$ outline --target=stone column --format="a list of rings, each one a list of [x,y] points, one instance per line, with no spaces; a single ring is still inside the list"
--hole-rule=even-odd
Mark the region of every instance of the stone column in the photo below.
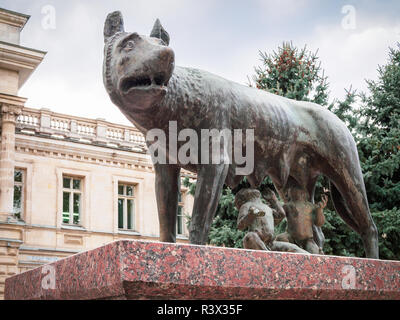
[[[22,107],[6,104],[1,104],[1,138],[0,161],[0,222],[6,222],[13,212],[14,177],[15,155],[15,131],[16,119],[21,112]]]

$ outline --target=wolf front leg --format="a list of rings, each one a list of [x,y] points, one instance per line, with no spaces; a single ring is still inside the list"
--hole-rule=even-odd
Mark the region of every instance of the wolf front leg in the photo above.
[[[189,241],[193,244],[204,244],[207,242],[208,236],[215,212],[217,207],[228,170],[229,165],[225,164],[212,164],[208,165],[202,165],[199,170],[196,185],[195,197],[190,226]]]
[[[180,186],[180,168],[174,166],[168,165],[154,164],[155,172],[155,187],[160,229],[160,241],[165,242],[176,242],[176,221],[178,206],[178,194]]]

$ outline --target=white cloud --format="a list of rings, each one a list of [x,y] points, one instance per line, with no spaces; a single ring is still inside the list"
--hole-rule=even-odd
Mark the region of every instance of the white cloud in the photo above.
[[[339,26],[318,26],[308,42],[313,50],[319,48],[319,56],[331,84],[331,92],[333,97],[342,97],[344,93],[344,88],[349,88],[350,84],[355,89],[366,91],[366,86],[365,79],[376,79],[378,65],[382,65],[386,63],[388,55],[388,47],[394,47],[397,41],[400,41],[400,24],[389,26],[373,26],[360,30],[349,31],[343,29]]]
[[[303,10],[307,9],[308,6],[312,5],[313,0],[295,0],[297,1],[289,0],[281,0],[277,1],[273,0],[259,0],[257,1],[262,11],[263,10],[268,16],[268,19],[272,19],[280,21],[284,20],[293,15],[298,15],[302,14]]]

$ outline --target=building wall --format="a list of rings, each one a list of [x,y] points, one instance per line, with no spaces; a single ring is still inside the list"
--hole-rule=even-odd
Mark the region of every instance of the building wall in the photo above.
[[[82,227],[86,230],[113,233],[118,232],[116,207],[117,189],[118,181],[135,185],[137,204],[136,224],[138,233],[152,237],[158,237],[158,223],[154,189],[154,172],[147,155],[139,157],[125,152],[106,148],[75,145],[71,142],[67,143],[55,140],[49,145],[48,139],[27,136],[17,135],[16,140],[16,167],[25,169],[27,180],[31,180],[32,186],[27,188],[26,197],[31,204],[27,206],[27,211],[24,220],[29,224],[45,226],[62,227],[62,175],[81,178],[83,183],[83,196]]]
[[[86,136],[85,142],[73,141],[66,139],[69,134],[64,133],[64,138],[55,131],[48,135],[43,135],[39,122],[32,126],[32,109],[23,109],[22,115],[18,118],[15,139],[15,167],[24,171],[23,210],[20,219],[12,219],[7,222],[0,223],[0,242],[4,242],[0,249],[0,299],[4,291],[4,281],[7,277],[42,265],[78,252],[89,250],[116,240],[129,239],[158,240],[159,226],[155,196],[155,180],[154,169],[149,155],[144,151],[139,152],[123,150],[116,140],[110,148],[106,142],[101,146],[88,142],[91,138]],[[62,208],[63,176],[77,177],[82,181],[82,202],[81,221],[80,226],[63,224],[62,219]],[[118,183],[135,185],[135,230],[119,230],[118,225]],[[183,206],[185,215],[191,213],[194,198],[183,188]],[[178,242],[187,242],[188,234],[186,223],[184,223],[184,234],[177,237]],[[66,119],[70,116],[50,114],[52,118]],[[82,124],[90,119],[71,117]],[[23,117],[28,112],[31,116],[31,121],[25,121]],[[182,173],[192,179],[196,177],[187,172]],[[109,133],[112,124],[107,123],[106,127]],[[125,130],[137,130],[132,127],[126,127]],[[56,122],[50,121],[54,130]],[[92,136],[93,141],[100,138]]]
[[[1,78],[0,85],[0,92],[7,94],[15,94],[18,90],[18,83],[19,79],[17,71],[4,69],[0,69],[0,80]]]
[[[0,41],[8,42],[11,43],[15,44],[19,44],[20,40],[20,28],[18,27],[4,24],[0,24]]]

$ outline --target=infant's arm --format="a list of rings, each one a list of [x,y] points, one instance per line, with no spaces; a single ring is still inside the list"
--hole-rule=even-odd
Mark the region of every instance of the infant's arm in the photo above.
[[[272,209],[273,216],[274,220],[274,224],[277,225],[286,217],[285,211],[283,209],[281,205],[280,208],[274,209]]]
[[[325,223],[325,219],[323,211],[324,208],[326,207],[328,199],[327,196],[323,195],[322,197],[322,201],[317,204],[314,209],[313,219],[313,223],[317,226],[319,227],[323,225]]]
[[[273,208],[272,209],[274,221],[275,225],[279,224],[286,216],[285,210],[284,209],[281,204],[277,199],[273,204]]]
[[[272,190],[268,188],[264,193],[264,197],[267,201],[272,210],[275,225],[279,224],[286,216],[285,212],[281,204]]]
[[[317,207],[314,209],[313,222],[315,226],[321,227],[325,222],[325,218],[323,213],[323,209],[319,207]]]
[[[247,205],[242,205],[240,208],[238,217],[237,222],[237,226],[239,230],[244,230],[251,225],[254,221],[255,217],[254,215],[249,213],[249,211],[250,207]]]

